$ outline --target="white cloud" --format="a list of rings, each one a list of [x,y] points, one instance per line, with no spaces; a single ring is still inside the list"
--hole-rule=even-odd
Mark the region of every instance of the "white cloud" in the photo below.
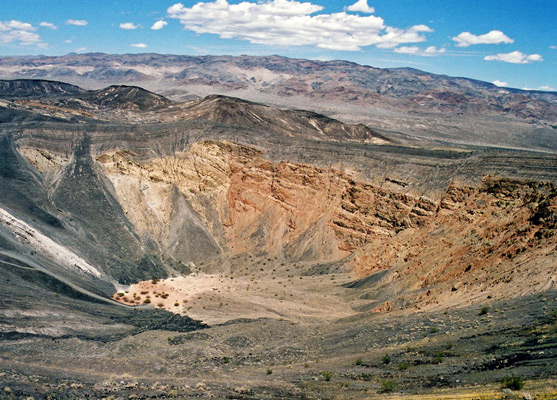
[[[532,88],[526,87],[522,88],[522,90],[535,91],[556,91],[556,89],[552,87],[544,85],[537,88]]]
[[[84,26],[88,25],[88,21],[84,20],[80,20],[68,19],[66,22],[67,25]]]
[[[131,22],[125,22],[127,23],[122,23],[118,26],[122,29],[129,30],[134,30],[140,27],[140,25],[137,25]]]
[[[515,52],[491,55],[484,57],[484,60],[491,61],[498,61],[516,64],[528,64],[534,62],[539,62],[543,61],[542,55],[536,54],[532,54],[530,55],[524,54],[519,51],[513,51]]]
[[[420,56],[430,57],[442,55],[446,52],[446,48],[439,48],[439,49],[434,46],[430,46],[425,49],[420,48],[416,46],[403,46],[394,49],[393,51],[397,53],[404,54],[408,54]]]
[[[175,4],[167,9],[168,16],[179,20],[186,30],[190,30],[200,34],[205,33],[216,34],[225,39],[241,39],[256,44],[283,46],[308,45],[333,50],[357,51],[366,46],[375,45],[382,48],[393,48],[400,44],[422,42],[426,40],[424,34],[433,30],[423,24],[404,29],[386,26],[382,18],[375,16],[362,16],[341,12],[330,14],[315,14],[323,10],[322,6],[306,2],[302,3],[295,0],[274,0],[256,3],[245,1],[238,4],[229,4],[227,0],[216,0],[212,2],[199,2],[191,7],[186,7],[180,3]]]
[[[81,47],[74,50],[76,51],[74,52],[78,53],[87,51],[87,48],[85,47]]]
[[[555,45],[549,46],[550,49],[555,49],[553,50],[557,49],[557,46]]]
[[[160,30],[164,28],[164,27],[169,24],[167,22],[163,20],[159,20],[154,23],[151,28],[153,30]]]
[[[355,12],[369,13],[370,14],[375,12],[374,8],[369,6],[367,0],[358,0],[356,3],[348,7],[347,8],[348,11]]]
[[[66,39],[68,40],[64,40],[63,43],[67,43],[68,44],[72,43],[72,40],[70,39]]]
[[[130,44],[130,46],[138,48],[147,48],[148,46],[146,44],[142,43],[138,43],[134,44]]]
[[[24,46],[33,45],[40,47],[47,47],[47,44],[43,42],[40,36],[35,32],[37,28],[28,23],[15,20],[8,21],[0,21],[0,44],[4,44],[17,43]]]
[[[51,23],[47,22],[41,22],[39,25],[42,27],[50,28],[51,29],[56,30],[57,28],[57,26]]]
[[[484,44],[514,43],[514,40],[505,35],[504,33],[498,30],[494,30],[482,35],[475,35],[469,32],[462,32],[457,36],[452,38],[453,41],[457,42],[456,47],[467,47],[471,45]]]
[[[503,81],[495,80],[495,81],[491,82],[495,85],[499,87],[508,87],[508,83]]]

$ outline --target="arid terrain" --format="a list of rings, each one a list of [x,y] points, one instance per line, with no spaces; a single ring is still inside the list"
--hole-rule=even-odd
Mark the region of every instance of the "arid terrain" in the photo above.
[[[0,398],[68,399],[199,398],[236,399],[557,399],[557,347],[557,94],[508,90],[506,94],[484,82],[430,75],[416,70],[382,70],[338,62],[315,62],[268,57],[203,59],[174,59],[170,56],[124,56],[116,69],[108,55],[29,59],[3,58],[0,74],[8,78],[31,78],[0,81],[0,266],[2,297],[0,308]],[[95,63],[107,65],[103,76]]]

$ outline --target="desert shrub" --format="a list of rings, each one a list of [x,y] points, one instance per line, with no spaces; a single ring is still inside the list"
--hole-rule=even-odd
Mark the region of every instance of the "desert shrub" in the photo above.
[[[399,364],[398,368],[400,369],[398,370],[404,371],[402,370],[407,370],[409,367],[410,366],[409,363],[401,363],[402,364]]]
[[[358,358],[357,360],[356,358],[355,365],[362,365],[363,361],[362,358]]]
[[[390,356],[389,355],[385,355],[382,359],[382,363],[386,365],[390,364],[391,360]]]
[[[522,389],[524,385],[524,381],[519,377],[512,375],[514,376],[505,376],[502,381],[503,387],[506,388],[513,390],[518,390]]]
[[[152,301],[148,298],[147,298],[142,302],[145,304],[150,304],[151,302]]]
[[[381,382],[381,387],[379,391],[381,393],[389,393],[394,391],[397,385],[396,382],[395,382],[391,380],[385,380]]]
[[[332,377],[332,373],[328,371],[325,371],[321,372],[321,374],[323,378],[323,380],[328,381],[330,381]]]
[[[439,351],[434,354],[433,362],[436,364],[440,364],[443,360],[444,355],[443,352]]]
[[[485,306],[487,307],[483,307],[480,309],[479,316],[488,314],[489,310],[489,307]]]
[[[267,368],[266,373],[267,375],[271,375],[273,371],[272,370],[271,368]]]

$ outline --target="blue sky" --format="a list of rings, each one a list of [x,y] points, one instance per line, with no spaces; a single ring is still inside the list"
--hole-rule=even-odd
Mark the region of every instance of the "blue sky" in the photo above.
[[[0,15],[0,55],[62,55],[72,52],[104,52],[113,54],[147,52],[199,55],[214,54],[280,55],[323,60],[343,59],[377,67],[411,67],[435,73],[474,78],[511,87],[550,90],[557,90],[557,0],[376,0],[244,0],[163,1],[159,0],[3,0]]]

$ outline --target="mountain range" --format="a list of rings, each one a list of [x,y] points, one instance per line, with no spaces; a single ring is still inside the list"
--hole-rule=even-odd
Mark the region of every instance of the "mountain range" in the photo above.
[[[437,75],[409,68],[382,69],[341,61],[318,61],[271,56],[188,56],[149,54],[110,55],[101,53],[71,54],[58,57],[0,57],[0,77],[7,79],[31,78],[58,80],[92,89],[100,89],[111,84],[137,85],[175,100],[189,100],[211,94],[221,94],[282,107],[306,109],[351,123],[361,123],[372,126],[376,129],[402,133],[407,140],[435,140],[441,143],[447,142],[520,148],[524,145],[541,149],[556,149],[555,128],[557,124],[557,93],[497,87],[493,84],[470,79]]]

